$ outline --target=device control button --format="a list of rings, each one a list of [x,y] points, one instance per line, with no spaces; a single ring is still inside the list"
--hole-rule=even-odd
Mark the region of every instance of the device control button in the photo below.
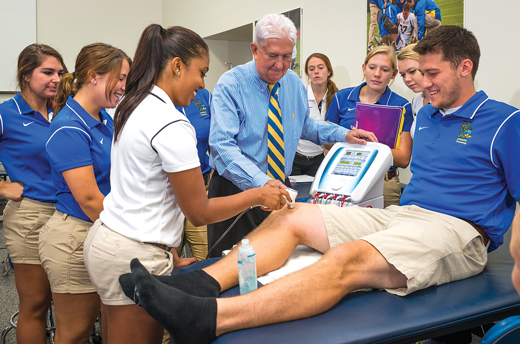
[[[336,191],[341,189],[343,187],[344,183],[341,179],[337,179],[333,181],[331,186],[332,190]]]

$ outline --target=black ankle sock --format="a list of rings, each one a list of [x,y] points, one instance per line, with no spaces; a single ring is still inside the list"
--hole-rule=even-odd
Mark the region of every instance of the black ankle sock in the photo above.
[[[196,270],[191,272],[179,275],[169,276],[155,276],[159,281],[193,296],[208,297],[219,297],[221,288],[218,282],[203,270]]]
[[[136,258],[131,263],[132,276],[140,299],[140,304],[146,311],[151,316],[169,332],[175,344],[191,343],[195,344],[210,343],[216,338],[216,327],[217,303],[215,298],[207,298],[192,296],[187,294],[182,291],[162,283],[153,277]]]
[[[215,279],[202,270],[197,270],[185,274],[170,276],[152,276],[161,282],[171,287],[173,287],[193,296],[208,297],[218,297],[221,291],[220,286]],[[125,294],[137,304],[139,304],[139,300],[134,293],[135,287],[131,272],[120,276],[119,281]]]

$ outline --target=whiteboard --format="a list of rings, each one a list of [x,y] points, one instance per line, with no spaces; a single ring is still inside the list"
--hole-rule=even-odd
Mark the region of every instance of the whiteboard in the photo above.
[[[28,45],[36,42],[36,0],[0,0],[0,92],[14,92],[17,87],[16,77],[18,56],[23,49]]]

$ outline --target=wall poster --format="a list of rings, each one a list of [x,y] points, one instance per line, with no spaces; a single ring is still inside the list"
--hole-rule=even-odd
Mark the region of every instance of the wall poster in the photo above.
[[[367,50],[372,50],[375,46],[383,44],[393,46],[397,52],[404,48],[405,46],[416,42],[440,25],[456,25],[462,27],[464,23],[463,19],[464,11],[464,0],[367,0]]]

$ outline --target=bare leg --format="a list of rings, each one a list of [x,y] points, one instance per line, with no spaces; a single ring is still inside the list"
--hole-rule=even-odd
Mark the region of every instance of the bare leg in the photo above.
[[[107,306],[102,303],[101,304],[101,327],[103,342],[105,344],[109,344],[109,339],[108,341],[109,336],[108,327],[108,319]]]
[[[106,306],[108,317],[109,335],[108,340],[110,344],[142,343],[143,344],[161,344],[164,330],[162,326],[149,316],[143,308],[135,305],[126,305],[124,306]]]
[[[98,293],[70,294],[52,293],[53,297],[56,317],[56,344],[72,343],[86,343],[90,335],[96,319],[100,311],[100,300]]]
[[[512,224],[512,235],[510,245],[511,254],[514,259],[515,263],[512,274],[512,280],[513,284],[520,295],[520,211],[515,217]]]
[[[330,249],[327,233],[321,212],[317,206],[308,204],[297,204],[296,208],[292,210],[286,208],[272,214],[255,230],[247,236],[256,253],[257,271],[259,276],[263,275],[280,267],[284,264],[298,245],[306,245],[324,253]],[[235,248],[230,254],[219,261],[203,270],[219,282],[222,292],[238,284],[238,269],[237,256],[238,248]]]
[[[217,336],[235,330],[260,326],[303,318],[319,314],[331,308],[345,295],[355,290],[368,287],[375,288],[398,288],[406,285],[406,277],[389,264],[373,246],[362,240],[343,244],[327,252],[319,262],[307,268],[261,288],[254,292],[240,297],[217,299]]]
[[[40,265],[18,264],[14,264],[15,278],[16,286],[20,301],[19,306],[19,312],[16,335],[18,344],[42,344],[46,343],[46,315],[51,302],[51,292],[46,273]]]

